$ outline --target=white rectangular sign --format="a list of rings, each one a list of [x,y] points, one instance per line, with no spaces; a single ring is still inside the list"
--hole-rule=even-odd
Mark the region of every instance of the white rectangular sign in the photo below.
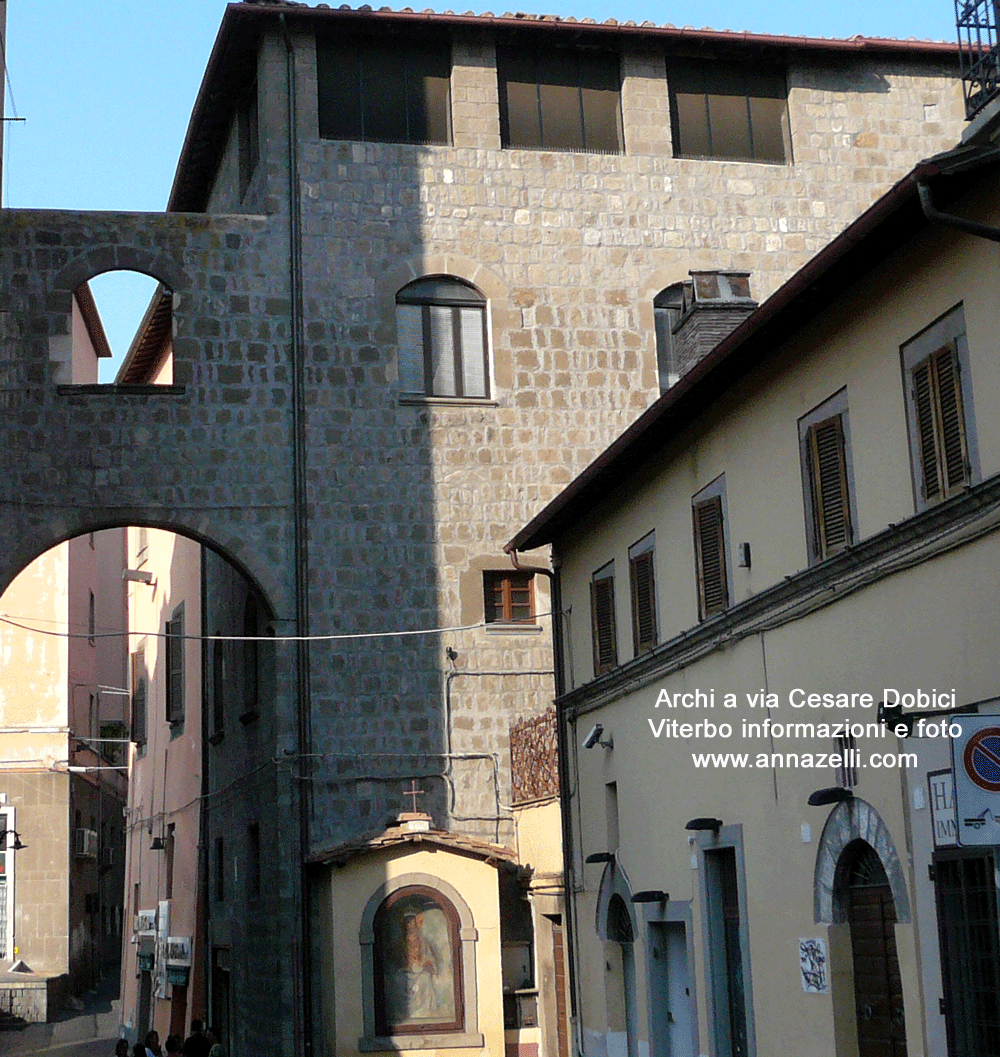
[[[962,735],[952,738],[952,750],[958,843],[964,846],[987,846],[1000,844],[1000,715],[980,715],[951,716],[951,720],[962,725]]]
[[[933,839],[934,848],[957,846],[958,840],[953,775],[950,770],[928,772],[928,787]]]

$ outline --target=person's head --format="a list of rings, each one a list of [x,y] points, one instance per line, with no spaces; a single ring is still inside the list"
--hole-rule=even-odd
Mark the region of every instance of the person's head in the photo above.
[[[116,1057],[129,1057],[130,1046],[126,1038],[119,1038],[116,1043],[115,1048],[115,1053]]]
[[[192,1019],[191,1024],[191,1030],[192,1034],[201,1034],[203,1031],[203,1022],[199,1019]]]
[[[170,1034],[165,1041],[165,1050],[167,1054],[180,1053],[183,1049],[183,1039],[178,1034]]]
[[[132,1051],[132,1057],[146,1057],[146,1047],[141,1041],[134,1044]]]
[[[151,1050],[155,1051],[159,1049],[159,1038],[157,1030],[150,1030],[147,1034],[145,1040],[146,1047]]]

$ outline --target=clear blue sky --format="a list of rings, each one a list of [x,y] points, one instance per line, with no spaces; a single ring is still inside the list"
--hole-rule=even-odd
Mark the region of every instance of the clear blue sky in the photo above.
[[[134,210],[160,210],[165,206],[190,113],[226,3],[222,0],[7,0],[8,118],[16,113],[27,121],[7,124],[2,204],[11,207]],[[779,0],[550,0],[514,9],[578,17],[610,18],[778,34],[841,37],[856,35],[956,40],[953,0],[839,0],[825,3]],[[94,286],[114,350],[122,354],[148,294],[136,294],[142,305],[124,322],[117,303],[106,302]],[[425,0],[415,0],[418,9],[428,6]],[[454,9],[469,10],[465,1]]]

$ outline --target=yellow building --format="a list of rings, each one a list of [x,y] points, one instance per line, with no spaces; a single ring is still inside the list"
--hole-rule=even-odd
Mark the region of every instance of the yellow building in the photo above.
[[[563,808],[572,906],[576,1043],[586,1057],[791,1054],[821,1057],[997,1053],[1000,943],[995,882],[1000,806],[982,775],[1000,729],[996,665],[1000,504],[1000,434],[991,424],[1000,404],[998,360],[999,153],[971,144],[921,163],[725,339],[509,543],[514,552],[551,544],[557,570],[558,706],[568,765]],[[968,810],[951,793],[978,767],[983,802]]]

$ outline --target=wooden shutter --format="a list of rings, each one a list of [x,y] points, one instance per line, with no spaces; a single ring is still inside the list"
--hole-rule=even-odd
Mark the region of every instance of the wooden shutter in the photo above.
[[[967,483],[970,477],[958,362],[954,347],[950,344],[917,364],[912,372],[912,391],[916,423],[916,437],[920,461],[922,494],[926,500],[933,501],[944,498]]]
[[[723,513],[721,496],[716,496],[694,505],[694,520],[697,576],[699,597],[699,613],[701,620],[722,611],[728,606],[728,587],[726,570]]]
[[[184,642],[183,615],[179,614],[166,623],[166,639],[167,668],[166,677],[166,718],[168,723],[178,723],[184,720]]]
[[[807,444],[811,490],[814,539],[814,552],[818,558],[825,558],[848,546],[853,539],[846,469],[845,445],[842,416],[838,414],[811,427],[807,435]]]
[[[617,666],[617,644],[614,607],[614,580],[611,575],[591,581],[591,602],[595,675],[599,675]]]
[[[648,550],[630,558],[630,580],[632,613],[634,654],[638,655],[651,649],[657,644],[657,634],[654,575],[654,550]]]
[[[132,723],[131,738],[133,742],[140,746],[144,746],[147,740],[147,684],[143,653],[135,653],[132,660]]]

